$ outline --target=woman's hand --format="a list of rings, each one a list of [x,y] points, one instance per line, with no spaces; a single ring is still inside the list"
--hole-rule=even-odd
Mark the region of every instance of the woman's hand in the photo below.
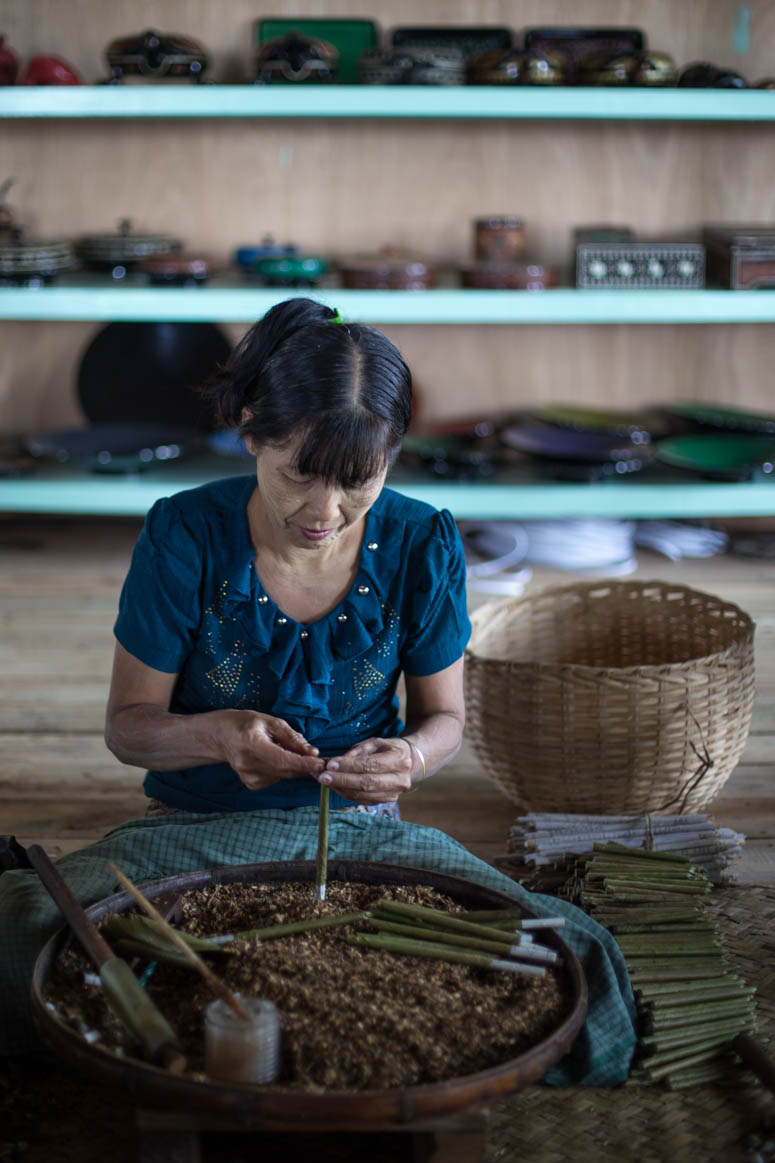
[[[169,708],[177,675],[151,669],[117,643],[107,712],[105,737],[107,745],[121,762],[158,771],[166,771],[227,762],[247,788],[256,790],[282,780],[306,776],[317,777],[325,766],[316,749],[282,719],[254,711],[231,709],[215,710],[193,714],[171,713]]]
[[[227,710],[212,713],[218,720],[217,730],[221,740],[224,760],[230,765],[247,789],[256,790],[283,780],[306,776],[319,777],[325,766],[316,749],[282,719],[256,712],[237,710]]]
[[[358,803],[368,805],[397,801],[401,794],[411,789],[413,769],[416,761],[415,754],[406,739],[398,738],[374,738],[362,741],[343,755],[329,759],[322,774],[318,776],[319,782],[326,784],[343,797]]]

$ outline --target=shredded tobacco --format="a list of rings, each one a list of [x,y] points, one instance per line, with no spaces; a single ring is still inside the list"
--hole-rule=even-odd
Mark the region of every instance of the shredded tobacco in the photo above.
[[[226,955],[210,958],[211,967],[234,992],[271,999],[279,1009],[282,1022],[283,1064],[276,1084],[308,1091],[396,1088],[447,1080],[498,1065],[530,1049],[553,1031],[568,1013],[571,1000],[564,971],[550,968],[544,977],[528,977],[347,945],[348,933],[370,930],[364,921],[266,941],[240,940],[226,946]],[[382,897],[459,912],[462,906],[429,887],[331,882],[324,902],[315,899],[311,884],[227,884],[185,893],[179,903],[178,928],[203,937],[365,909]],[[47,998],[71,1026],[120,1054],[135,1055],[138,1049],[104,1003],[100,984],[86,984],[83,972],[93,972],[79,949],[64,951],[47,989]],[[204,1063],[204,1011],[213,996],[202,978],[190,971],[159,963],[147,984],[148,992],[176,1031],[193,1073],[202,1073]],[[141,962],[133,966],[139,974],[146,966]]]

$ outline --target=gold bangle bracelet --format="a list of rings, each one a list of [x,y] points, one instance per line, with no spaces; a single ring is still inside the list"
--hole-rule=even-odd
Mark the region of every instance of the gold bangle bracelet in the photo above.
[[[416,754],[420,762],[422,770],[421,779],[425,779],[427,776],[427,768],[424,756],[420,749],[412,740],[405,736],[403,736],[404,741],[409,745],[412,752]]]

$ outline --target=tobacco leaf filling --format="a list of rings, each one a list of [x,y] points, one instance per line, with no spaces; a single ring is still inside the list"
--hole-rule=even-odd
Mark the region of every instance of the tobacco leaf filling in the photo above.
[[[238,941],[227,947],[228,954],[208,959],[211,967],[234,992],[267,998],[279,1008],[282,1022],[282,1073],[275,1084],[315,1092],[324,1089],[360,1090],[404,1087],[450,1079],[498,1065],[530,1049],[557,1028],[571,1007],[565,972],[550,968],[544,977],[529,977],[351,946],[345,941],[349,932],[369,930],[366,921],[264,941]],[[179,903],[178,927],[198,936],[211,936],[364,909],[384,898],[460,912],[461,906],[429,887],[331,882],[325,903],[315,899],[312,884],[224,884],[185,893]],[[98,1032],[101,1043],[121,1054],[138,1056],[138,1047],[105,1005],[100,986],[84,983],[83,971],[94,972],[75,946],[61,954],[46,997],[73,1028]],[[193,1073],[202,1074],[204,1066],[204,1010],[213,997],[205,981],[193,971],[159,964],[147,984],[148,992],[177,1033]]]

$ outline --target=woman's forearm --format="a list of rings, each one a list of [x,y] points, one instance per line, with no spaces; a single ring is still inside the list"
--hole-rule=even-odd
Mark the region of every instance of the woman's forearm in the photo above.
[[[137,704],[122,708],[112,713],[107,720],[105,738],[107,747],[122,763],[162,771],[200,766],[224,761],[223,736],[225,724],[224,717],[242,713],[238,711],[217,711],[188,715],[174,714],[155,704]]]
[[[420,782],[441,768],[457,754],[461,746],[465,719],[460,714],[451,711],[445,712],[439,711],[415,720],[410,717],[402,736],[412,742],[420,751],[422,759],[413,752],[413,763],[411,775],[413,785]],[[426,768],[423,772],[423,759]]]

